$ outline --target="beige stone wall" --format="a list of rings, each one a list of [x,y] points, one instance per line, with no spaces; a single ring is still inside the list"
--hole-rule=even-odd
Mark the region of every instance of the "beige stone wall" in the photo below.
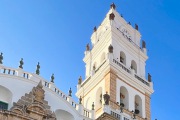
[[[150,103],[150,95],[147,93],[145,93],[145,106],[146,116],[148,120],[151,120],[151,116]]]
[[[106,93],[107,91],[110,96],[110,103],[111,107],[115,109],[117,107],[112,103],[116,103],[116,80],[117,76],[114,70],[111,69],[107,71],[105,75],[105,87]]]

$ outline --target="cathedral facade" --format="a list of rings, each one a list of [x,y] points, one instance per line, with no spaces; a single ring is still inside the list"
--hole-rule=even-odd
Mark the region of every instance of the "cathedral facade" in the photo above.
[[[138,25],[136,25],[134,29],[129,22],[128,24],[116,10],[115,4],[111,4],[110,9],[105,18],[99,27],[95,27],[91,39],[91,46],[87,43],[84,59],[86,69],[85,74],[85,81],[80,77],[78,81],[76,95],[80,101],[77,102],[72,99],[72,92],[70,88],[68,95],[61,91],[54,83],[54,75],[51,76],[51,80],[50,82],[39,76],[40,66],[38,62],[36,73],[30,73],[23,70],[23,58],[20,62],[19,68],[11,68],[3,65],[3,54],[0,55],[0,120],[135,120],[151,120],[150,98],[153,92],[153,84],[149,72],[146,79],[145,67],[147,58],[148,60],[145,41],[141,41],[141,35],[138,29]]]

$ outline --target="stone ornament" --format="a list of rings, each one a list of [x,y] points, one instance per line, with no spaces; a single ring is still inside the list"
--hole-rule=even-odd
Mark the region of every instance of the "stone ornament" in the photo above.
[[[110,97],[106,91],[106,94],[103,95],[105,103],[105,105],[109,105]]]
[[[36,70],[36,74],[39,75],[40,73],[40,63],[38,62]]]
[[[19,68],[23,69],[24,61],[23,63],[23,58],[21,58]]]
[[[54,83],[54,78],[55,80],[54,75],[55,74],[52,74],[51,78],[51,82]]]
[[[109,14],[109,20],[114,20],[115,16],[114,13],[110,13],[112,14]]]
[[[113,53],[113,46],[111,44],[108,48],[109,53]]]
[[[3,53],[1,51],[0,58],[0,64],[3,64]]]

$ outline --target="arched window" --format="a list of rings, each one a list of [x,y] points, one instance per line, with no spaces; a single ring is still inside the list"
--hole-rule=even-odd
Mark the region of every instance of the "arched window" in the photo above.
[[[138,95],[136,95],[135,98],[134,109],[135,107],[135,113],[141,116],[142,116],[142,100],[140,96]]]
[[[10,103],[11,105],[12,99],[12,93],[9,89],[5,87],[0,85],[0,109],[4,109],[7,110],[9,105]]]
[[[95,106],[96,110],[100,109],[102,106],[102,88],[101,87],[97,90],[96,95],[96,99]]]
[[[132,68],[135,72],[136,74],[137,72],[137,65],[135,61],[133,59],[131,62],[131,70]]]
[[[128,92],[126,88],[122,86],[121,88],[120,86],[120,105],[126,109],[130,108],[129,107],[129,97]]]
[[[125,53],[121,51],[120,54],[120,62],[124,64],[125,66],[126,64],[126,57]]]

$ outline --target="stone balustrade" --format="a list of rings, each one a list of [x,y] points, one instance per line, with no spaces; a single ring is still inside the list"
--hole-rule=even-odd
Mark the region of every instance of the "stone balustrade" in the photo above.
[[[55,83],[49,82],[47,81],[42,78],[36,74],[32,73],[25,72],[23,69],[18,68],[16,69],[0,65],[0,75],[4,75],[20,77],[24,79],[26,79],[38,82],[41,80],[42,80],[42,82],[43,86],[49,89],[59,96],[60,97],[68,102],[75,110],[80,111],[81,108],[83,112],[80,112],[81,115],[90,120],[91,119],[95,118],[94,117],[93,112],[95,111],[89,110],[85,108],[80,104],[79,104],[72,99],[73,98],[69,96],[64,93],[53,84]]]

